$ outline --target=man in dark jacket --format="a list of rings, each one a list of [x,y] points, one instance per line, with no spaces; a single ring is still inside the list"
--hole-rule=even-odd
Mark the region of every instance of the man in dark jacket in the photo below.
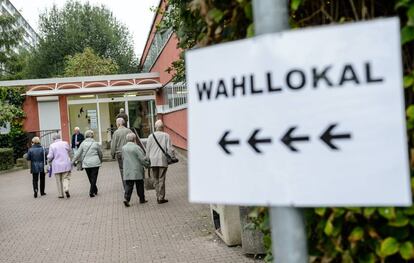
[[[80,131],[79,127],[75,127],[74,130],[74,134],[72,135],[71,148],[73,149],[73,153],[76,154],[77,149],[79,148],[81,144],[84,140],[84,136]]]
[[[32,181],[33,185],[34,197],[37,198],[38,192],[38,188],[39,174],[40,176],[40,192],[42,196],[46,195],[45,190],[45,173],[44,169],[45,161],[45,157],[48,154],[44,147],[41,146],[39,137],[34,137],[32,140],[32,146],[29,150],[27,156],[27,160],[31,161],[31,171],[33,179]]]

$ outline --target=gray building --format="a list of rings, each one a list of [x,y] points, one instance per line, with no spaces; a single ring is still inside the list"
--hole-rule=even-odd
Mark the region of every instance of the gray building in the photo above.
[[[26,20],[21,14],[9,0],[0,0],[0,15],[11,15],[17,18],[17,22],[18,26],[22,28],[24,30],[23,37],[23,38],[19,46],[19,47],[14,48],[17,53],[20,48],[26,49],[30,49],[28,48],[33,47],[38,43],[38,36],[34,29],[32,28]]]

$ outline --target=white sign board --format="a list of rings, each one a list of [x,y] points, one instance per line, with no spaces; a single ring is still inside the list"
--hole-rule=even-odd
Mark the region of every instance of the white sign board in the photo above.
[[[402,69],[399,20],[393,18],[374,21],[285,32],[189,51],[186,55],[187,81],[189,88],[189,173],[190,201],[195,202],[256,205],[311,206],[411,206],[411,198],[402,78]]]
[[[5,134],[9,134],[11,130],[11,127],[10,122],[5,122],[3,126],[0,126],[0,134],[5,135]]]

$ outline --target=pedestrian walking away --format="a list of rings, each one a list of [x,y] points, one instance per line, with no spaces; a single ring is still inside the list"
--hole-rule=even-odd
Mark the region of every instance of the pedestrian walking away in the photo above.
[[[45,190],[45,164],[46,160],[47,152],[45,148],[41,146],[40,139],[39,137],[34,137],[32,140],[32,146],[29,150],[27,154],[27,160],[31,161],[30,170],[32,174],[32,181],[34,194],[34,198],[37,198],[38,194],[38,190],[39,178],[40,180],[40,192],[41,196],[46,195]]]
[[[76,150],[77,151],[84,140],[84,136],[80,131],[79,127],[75,127],[74,130],[74,134],[72,136],[71,143],[71,147],[73,150],[73,154],[76,154]]]
[[[59,197],[60,198],[64,198],[63,194],[65,193],[66,197],[70,198],[69,188],[70,184],[70,178],[71,174],[72,164],[70,160],[70,153],[71,151],[68,143],[61,140],[60,134],[56,134],[52,136],[53,142],[50,146],[49,151],[47,157],[48,160],[51,164],[52,172],[56,179]]]
[[[145,197],[144,186],[144,168],[148,168],[150,164],[149,160],[146,157],[144,152],[137,144],[137,137],[134,133],[130,132],[126,137],[127,143],[122,147],[123,167],[123,171],[124,175],[123,179],[125,182],[124,205],[129,208],[134,185],[136,186],[137,194],[139,198],[139,203],[146,203]]]
[[[128,120],[129,120],[128,116],[125,112],[124,108],[120,108],[119,112],[116,117],[116,119],[121,118],[125,119],[124,120],[124,126],[127,127],[128,127]]]
[[[155,127],[156,131],[148,137],[146,148],[146,155],[150,162],[151,169],[151,173],[154,179],[154,185],[156,192],[157,201],[160,205],[169,201],[165,199],[166,185],[165,187],[166,176],[168,165],[167,159],[164,153],[159,146],[172,157],[175,158],[175,151],[172,145],[169,134],[163,132],[164,125],[162,121],[159,120],[155,122]],[[154,138],[154,135],[160,145],[158,145]]]
[[[90,183],[90,187],[89,194],[91,198],[96,196],[98,194],[97,181],[99,169],[102,163],[102,159],[103,157],[100,145],[94,140],[94,133],[91,129],[85,132],[85,139],[79,148],[73,159],[73,165],[77,161],[81,162],[82,168],[85,169],[87,175]]]
[[[120,172],[121,178],[122,183],[125,191],[125,182],[123,179],[123,168],[122,151],[122,147],[127,143],[126,136],[128,134],[132,131],[125,127],[125,122],[123,118],[117,118],[116,123],[118,128],[117,129],[114,133],[112,138],[111,145],[111,154],[112,158],[117,160]]]

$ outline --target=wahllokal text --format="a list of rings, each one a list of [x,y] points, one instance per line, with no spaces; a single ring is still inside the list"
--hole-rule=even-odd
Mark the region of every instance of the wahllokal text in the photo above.
[[[260,87],[256,86],[255,78],[255,74],[245,75],[238,77],[232,77],[228,82],[223,78],[196,83],[198,98],[200,102],[204,100],[208,101],[223,98],[233,98],[238,96],[271,94],[283,92],[285,90],[299,91],[309,86],[315,90],[321,87],[340,87],[349,84],[359,85],[384,82],[384,78],[376,76],[373,72],[372,66],[370,62],[365,62],[360,70],[352,64],[346,64],[340,67],[339,74],[332,74],[333,65],[329,65],[322,67],[312,67],[308,72],[302,69],[296,68],[288,70],[284,76],[284,81],[283,85],[276,85],[274,82],[274,73],[270,72],[265,72],[265,87]]]

